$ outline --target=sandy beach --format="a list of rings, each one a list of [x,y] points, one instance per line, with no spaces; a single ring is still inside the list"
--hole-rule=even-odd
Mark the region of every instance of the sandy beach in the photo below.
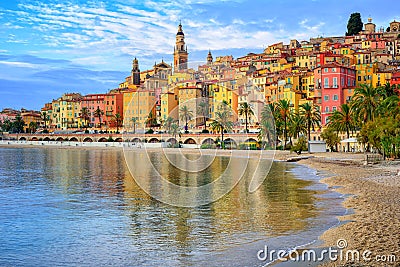
[[[300,160],[299,163],[327,174],[328,178],[321,180],[333,190],[345,195],[343,206],[349,210],[349,214],[338,218],[341,222],[339,226],[329,229],[320,238],[324,242],[323,247],[336,247],[338,240],[345,240],[346,245],[342,250],[358,250],[362,256],[362,252],[369,251],[364,259],[361,255],[359,260],[349,260],[345,257],[341,260],[326,262],[320,266],[400,266],[400,176],[396,175],[400,167],[400,161],[390,161],[373,165],[364,165],[364,155],[348,153],[329,153],[309,154],[305,153],[300,156],[311,156],[311,158]],[[223,156],[231,156],[234,152],[227,150],[170,149],[166,148],[163,152],[174,153],[213,154]],[[275,151],[274,159],[279,160],[284,160],[298,155],[285,151]],[[240,156],[259,157],[261,151],[235,151],[234,154]],[[62,147],[62,149],[118,149],[122,151],[122,147],[72,147]],[[1,147],[22,147],[17,144],[8,144]],[[160,151],[160,148],[151,148],[146,151]],[[61,148],[56,146],[49,146],[54,149]]]
[[[397,172],[400,167],[400,162],[390,162],[369,166],[363,166],[363,154],[355,154],[325,153],[299,162],[317,170],[330,173],[331,177],[321,180],[335,190],[347,196],[343,204],[350,211],[349,215],[339,217],[340,225],[325,232],[321,237],[325,247],[336,247],[338,240],[345,240],[347,245],[343,250],[358,250],[361,254],[367,250],[365,260],[361,255],[359,261],[351,258],[325,263],[321,266],[400,266],[400,176],[397,176]]]

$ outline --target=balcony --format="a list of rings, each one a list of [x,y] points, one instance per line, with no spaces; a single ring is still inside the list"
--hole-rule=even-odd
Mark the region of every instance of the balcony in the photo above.
[[[324,85],[324,89],[337,89],[338,87],[338,85],[336,84],[331,85],[325,84]]]

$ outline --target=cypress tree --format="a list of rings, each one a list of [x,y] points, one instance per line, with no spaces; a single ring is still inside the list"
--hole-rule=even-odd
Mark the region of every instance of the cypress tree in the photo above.
[[[350,36],[357,35],[363,28],[363,24],[361,18],[361,14],[357,12],[356,13],[352,13],[348,21],[347,28],[346,36]]]

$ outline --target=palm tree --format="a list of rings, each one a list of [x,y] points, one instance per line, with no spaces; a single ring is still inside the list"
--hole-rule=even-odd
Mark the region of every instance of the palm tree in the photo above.
[[[171,124],[170,128],[169,133],[174,136],[175,140],[176,139],[176,135],[179,134],[179,126],[178,124],[174,122],[174,123]]]
[[[99,121],[99,124],[101,130],[101,124],[102,126],[101,118],[103,114],[104,116],[104,112],[98,107],[97,108],[94,112],[94,116],[98,117]]]
[[[116,133],[119,133],[119,127],[121,127],[122,120],[122,116],[118,113],[116,113],[113,117],[114,122],[115,120],[116,126]]]
[[[85,123],[85,128],[88,128],[88,122],[90,119],[90,112],[87,107],[83,107],[81,110],[81,115],[80,117],[84,119]]]
[[[31,133],[35,133],[38,127],[38,123],[34,121],[32,121],[28,124],[30,125],[28,126]]]
[[[350,131],[356,130],[355,129],[356,123],[354,119],[354,112],[353,107],[345,103],[341,105],[340,110],[341,111],[337,110],[330,116],[330,119],[327,126],[339,132],[346,132],[347,136],[347,139],[350,138]],[[348,148],[348,152],[350,149],[350,143],[347,144]]]
[[[265,143],[263,140],[267,139],[267,143],[270,147],[275,140],[272,140],[274,134],[273,130],[274,124],[273,126],[273,121],[269,120],[261,120],[259,127],[260,127],[260,130],[258,134],[258,138],[264,148],[265,148]]]
[[[201,101],[198,106],[198,111],[197,111],[199,115],[203,118],[204,128],[204,132],[207,132],[207,121],[208,107],[207,103],[205,101]]]
[[[290,118],[288,121],[288,130],[290,138],[290,144],[292,140],[291,139],[292,137],[296,139],[298,138],[301,133],[305,133],[307,132],[307,128],[303,117],[297,112],[290,114]]]
[[[193,112],[185,105],[179,109],[179,113],[180,119],[185,121],[185,131],[187,134],[188,130],[188,122],[193,116]]]
[[[213,131],[220,132],[221,134],[221,147],[224,148],[224,131],[231,131],[233,127],[233,123],[234,122],[230,121],[231,117],[231,113],[228,109],[223,111],[219,111],[215,112],[215,116],[214,120],[210,125]]]
[[[49,121],[50,117],[47,113],[48,112],[44,111],[41,113],[41,118],[44,122],[44,128],[46,128],[47,121]]]
[[[174,122],[174,119],[173,118],[168,116],[165,120],[163,124],[163,126],[166,132],[170,132],[171,131],[171,127]]]
[[[136,127],[138,119],[137,117],[132,117],[131,121],[133,126],[133,132],[135,135]]]
[[[279,113],[280,120],[282,120],[284,125],[283,131],[284,133],[284,150],[286,150],[288,130],[287,127],[288,121],[290,114],[290,104],[288,100],[284,99],[280,100],[279,100],[278,104],[277,109]]]
[[[369,121],[373,121],[376,115],[378,107],[384,93],[382,87],[375,88],[371,86],[366,84],[362,84],[361,87],[355,89],[354,94],[352,98],[352,107],[355,111],[355,115],[359,122],[364,123]]]
[[[14,121],[13,122],[13,127],[17,133],[19,133],[23,132],[24,128],[24,127],[26,124],[23,119],[20,115],[17,115]]]
[[[300,115],[303,119],[306,124],[307,130],[308,141],[310,141],[311,127],[314,131],[315,127],[319,127],[321,119],[321,115],[319,110],[316,106],[312,105],[311,106],[308,102],[301,105],[300,106]]]
[[[242,103],[241,103],[238,110],[238,115],[243,116],[245,116],[245,130],[247,134],[248,132],[248,117],[250,116],[254,116],[254,113],[252,109],[251,105],[250,105],[246,102]]]

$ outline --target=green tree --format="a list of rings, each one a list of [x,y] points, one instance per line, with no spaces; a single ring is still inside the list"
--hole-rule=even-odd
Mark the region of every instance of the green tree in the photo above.
[[[300,155],[302,151],[307,151],[308,147],[307,145],[307,141],[306,137],[302,136],[298,139],[298,140],[296,144],[291,148],[291,151],[295,152]]]
[[[18,133],[22,133],[24,131],[24,127],[26,124],[23,119],[20,115],[17,115],[14,121],[13,122],[13,126],[14,130]]]
[[[375,116],[377,115],[378,107],[384,95],[384,93],[381,87],[376,88],[366,84],[362,84],[361,87],[355,89],[354,94],[352,98],[351,104],[355,114],[354,114],[356,118],[360,124],[370,121],[374,120]]]
[[[180,133],[180,129],[178,124],[175,122],[171,124],[169,133],[173,136],[174,136],[174,137],[176,141],[176,136]]]
[[[80,116],[85,122],[85,128],[88,128],[89,124],[88,121],[89,123],[90,117],[90,112],[88,108],[87,107],[83,107],[81,110],[81,114]]]
[[[288,124],[288,128],[290,140],[291,140],[292,137],[296,139],[297,139],[300,134],[305,133],[307,132],[307,128],[304,119],[299,113],[295,112],[290,114],[290,118]]]
[[[35,133],[38,127],[38,123],[37,122],[31,121],[28,126],[30,131],[30,133]]]
[[[363,28],[363,23],[361,19],[361,14],[357,12],[351,14],[349,20],[348,20],[346,36],[350,36],[357,35]]]
[[[248,133],[248,119],[250,116],[254,116],[254,111],[252,109],[251,105],[246,102],[239,104],[238,115],[240,116],[244,116],[245,118],[245,132]]]
[[[12,130],[13,126],[13,124],[9,119],[5,119],[2,124],[2,131],[7,132],[13,131]]]
[[[320,126],[321,119],[321,115],[319,110],[316,106],[312,105],[311,106],[308,102],[301,105],[300,106],[300,115],[303,119],[306,125],[308,141],[310,141],[311,137],[310,138],[311,132],[311,128],[314,132],[315,128]]]
[[[176,121],[173,118],[168,116],[165,121],[164,120],[163,126],[165,130],[165,131],[169,133],[171,130],[171,128],[172,124]]]
[[[340,138],[337,133],[333,129],[328,127],[323,130],[321,134],[321,137],[326,143],[332,152],[333,151],[337,151],[337,146],[340,142]]]
[[[116,132],[119,133],[119,128],[122,127],[122,116],[118,113],[116,113],[113,117],[114,123],[115,121],[116,128]]]
[[[224,150],[225,147],[224,140],[224,132],[227,131],[225,132],[231,131],[233,127],[233,123],[231,120],[231,112],[228,110],[222,110],[224,111],[219,111],[215,112],[215,116],[214,120],[210,125],[212,130],[221,133],[221,146]]]
[[[183,105],[179,110],[179,116],[181,120],[185,121],[185,133],[188,133],[188,123],[191,119],[193,116],[193,112],[187,107],[189,106]]]
[[[356,126],[356,123],[354,119],[354,115],[353,110],[351,106],[347,104],[342,104],[340,108],[340,110],[336,110],[329,118],[329,120],[328,127],[332,128],[332,129],[337,131],[346,133],[347,138],[350,138],[350,131],[354,131]],[[347,151],[350,151],[350,143],[347,143]]]
[[[98,118],[99,120],[99,124],[101,130],[102,121],[101,120],[102,115],[104,115],[104,113],[98,106],[97,108],[94,112],[94,116]]]

